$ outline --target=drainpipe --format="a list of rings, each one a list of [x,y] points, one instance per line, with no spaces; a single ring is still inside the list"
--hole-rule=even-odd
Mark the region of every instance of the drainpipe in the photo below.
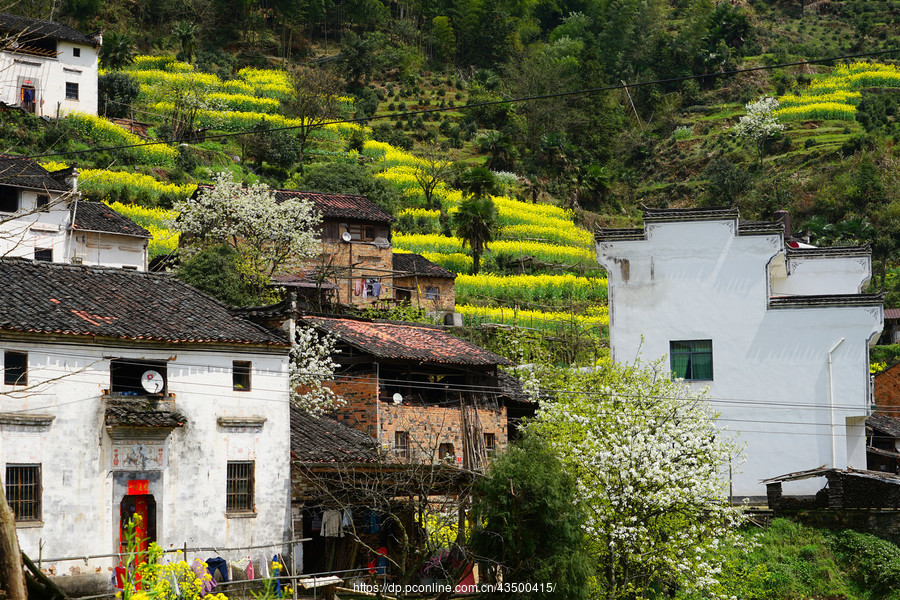
[[[376,372],[375,391],[376,419],[376,447],[381,451],[381,444],[380,440],[381,436],[380,421],[380,364],[376,362],[374,364]]]
[[[831,427],[831,464],[832,468],[836,468],[835,422],[835,408],[834,397],[833,374],[833,353],[846,339],[842,338],[828,351],[828,366],[829,388],[830,425]]]

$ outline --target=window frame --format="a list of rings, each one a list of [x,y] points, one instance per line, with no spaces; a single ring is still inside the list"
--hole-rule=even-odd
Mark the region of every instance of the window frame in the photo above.
[[[78,82],[71,82],[67,81],[65,84],[65,99],[68,100],[78,101],[80,93],[79,84]]]
[[[48,212],[50,207],[50,196],[46,194],[38,194],[36,197],[35,206],[37,211],[42,212]]]
[[[686,381],[714,381],[713,344],[712,339],[694,339],[692,340],[670,340],[669,348],[670,367],[673,379],[682,379]],[[695,374],[695,370],[705,368],[697,365],[697,358],[708,357],[708,373]],[[684,374],[680,376],[679,371],[683,370],[676,363],[680,358],[687,356],[687,361],[684,367]],[[676,348],[676,345],[688,345],[688,350]],[[701,344],[706,347],[696,347]]]
[[[226,514],[255,514],[255,460],[245,461],[226,461]],[[242,483],[246,483],[246,489],[242,490],[237,487]]]
[[[493,454],[496,448],[496,434],[492,432],[483,433],[484,440],[484,444],[486,452],[489,456]]]
[[[455,462],[456,458],[456,453],[454,444],[449,442],[445,442],[438,445],[438,460],[443,461]]]
[[[4,375],[4,385],[11,386],[28,386],[28,353],[19,351],[9,350],[4,350],[4,363],[3,367]],[[22,372],[15,378],[11,377],[10,358],[13,356],[18,356],[22,358],[22,366],[12,367]]]
[[[233,390],[243,392],[252,391],[252,361],[232,360],[232,376]],[[246,384],[241,383],[241,380],[245,380]]]
[[[409,457],[409,432],[405,431],[395,431],[394,440],[394,449],[398,457],[407,458]]]
[[[52,248],[35,248],[34,253],[34,260],[44,262],[53,262],[53,252]]]
[[[73,50],[73,57],[80,57],[81,55],[81,48],[77,47],[74,47]]]
[[[42,523],[42,471],[40,463],[6,463],[4,485],[8,504],[13,513],[16,523]],[[21,493],[17,493],[16,488],[23,491],[31,488],[31,499],[21,499]],[[21,516],[23,505],[31,506],[27,516]],[[21,475],[26,472],[30,473],[29,481],[22,483],[23,478]],[[19,476],[13,476],[13,471],[20,471]]]

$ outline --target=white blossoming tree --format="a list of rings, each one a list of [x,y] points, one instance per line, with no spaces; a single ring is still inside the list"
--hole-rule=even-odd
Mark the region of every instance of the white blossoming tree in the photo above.
[[[766,143],[777,133],[784,129],[785,125],[779,122],[775,112],[779,105],[778,99],[764,95],[758,101],[747,103],[745,107],[747,114],[739,119],[738,123],[731,130],[734,135],[749,140],[755,144],[757,150],[760,167],[765,151]]]
[[[176,225],[183,233],[181,251],[187,254],[221,244],[229,244],[238,251],[246,268],[252,273],[260,276],[264,284],[268,284],[270,277],[286,268],[313,256],[317,249],[316,229],[321,220],[311,202],[293,198],[277,202],[273,192],[264,184],[256,184],[245,187],[234,180],[230,172],[221,172],[215,178],[214,187],[202,189],[195,197],[177,202],[174,207],[179,214]]]
[[[339,365],[331,358],[335,352],[336,338],[330,334],[319,334],[313,327],[299,327],[295,333],[295,338],[291,353],[291,361],[290,380],[292,401],[311,414],[318,417],[345,404],[345,401],[324,383],[333,379],[335,369]]]
[[[558,372],[544,383],[561,391],[555,401],[545,402],[528,430],[548,439],[577,483],[578,495],[588,514],[585,528],[596,563],[597,595],[610,599],[643,598],[661,590],[685,589],[698,591],[704,597],[715,597],[719,587],[716,575],[722,567],[716,548],[740,521],[740,510],[730,506],[723,474],[736,450],[716,426],[715,416],[703,398],[691,392],[682,382],[674,381],[661,362],[648,367],[610,364],[588,373]]]

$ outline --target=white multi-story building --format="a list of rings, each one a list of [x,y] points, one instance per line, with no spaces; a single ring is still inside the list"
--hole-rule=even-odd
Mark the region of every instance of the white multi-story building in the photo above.
[[[119,553],[123,527],[130,515],[140,514],[143,535],[165,548],[198,547],[232,548],[273,544],[270,548],[222,554],[230,560],[279,552],[290,530],[289,343],[287,337],[234,315],[227,307],[168,275],[109,268],[67,265],[4,257],[0,263],[0,359],[0,460],[7,499],[16,514],[19,543],[29,556],[44,556],[44,568],[59,574],[91,574],[106,582],[117,557],[55,562],[46,559]]]
[[[148,245],[151,233],[102,203],[81,201],[77,188],[77,169],[67,169],[56,172],[49,172],[34,161],[20,157],[0,155],[0,256],[14,256],[45,261],[120,267],[129,269],[146,270],[148,265]]]
[[[96,115],[98,104],[98,53],[103,40],[100,34],[89,36],[58,22],[27,18],[5,13],[0,15],[0,102],[20,107],[30,113],[55,118],[75,111]]]
[[[871,258],[868,248],[793,248],[785,243],[784,223],[741,222],[736,209],[645,210],[642,229],[599,230],[596,235],[598,260],[609,271],[610,341],[613,360],[625,362],[666,357],[673,374],[696,390],[705,389],[724,426],[744,444],[745,463],[731,466],[731,486],[735,497],[765,497],[760,479],[821,466],[866,468],[865,423],[871,404],[868,351],[882,329],[883,312],[881,296],[861,293],[870,278]],[[818,481],[797,482],[794,493],[815,493]]]

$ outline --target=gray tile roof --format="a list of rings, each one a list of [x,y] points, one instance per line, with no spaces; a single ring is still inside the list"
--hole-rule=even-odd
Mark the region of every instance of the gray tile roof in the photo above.
[[[457,275],[435,263],[418,254],[408,253],[393,253],[393,270],[401,273],[396,273],[395,276],[403,276],[408,273],[411,276],[419,275],[428,277],[447,278],[455,279]]]
[[[30,37],[39,38],[48,38],[82,44],[96,46],[97,42],[92,38],[67,25],[53,21],[29,18],[2,12],[0,16],[0,31],[16,33],[23,33]]]
[[[102,267],[65,265],[14,258],[2,258],[0,265],[0,331],[10,331],[170,342],[246,344],[288,346],[288,341],[282,333],[271,331],[235,314],[225,305],[169,275]]]
[[[378,459],[374,440],[364,433],[326,416],[316,418],[300,408],[292,404],[290,417],[291,423],[291,454],[293,460],[305,463],[347,463],[374,462]]]
[[[81,201],[71,207],[74,214],[74,229],[82,231],[92,231],[146,238],[153,238],[149,231],[138,225],[128,218],[102,203]]]
[[[27,158],[0,154],[0,185],[19,187],[50,191],[64,192],[69,190],[62,176],[68,174],[68,170],[61,171],[55,176],[42,167],[36,162]]]
[[[186,421],[186,417],[174,408],[174,402],[167,401],[150,403],[146,398],[111,398],[107,403],[105,414],[105,425],[112,427],[148,427],[171,428],[182,427]]]

